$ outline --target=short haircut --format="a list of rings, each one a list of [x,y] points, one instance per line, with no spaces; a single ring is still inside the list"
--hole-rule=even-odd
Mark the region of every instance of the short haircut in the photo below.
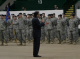
[[[34,17],[38,17],[37,16],[39,13],[39,11],[35,11],[34,13]]]

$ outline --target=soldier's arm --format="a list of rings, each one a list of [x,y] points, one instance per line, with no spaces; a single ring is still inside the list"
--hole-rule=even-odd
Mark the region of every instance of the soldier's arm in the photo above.
[[[69,26],[69,20],[71,19],[67,18],[66,23],[67,21],[67,26]]]

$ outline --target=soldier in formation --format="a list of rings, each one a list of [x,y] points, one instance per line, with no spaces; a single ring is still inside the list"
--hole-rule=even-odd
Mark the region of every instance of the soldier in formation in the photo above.
[[[53,43],[57,40],[54,39],[58,39],[59,43],[60,44],[64,42],[65,43],[67,43],[67,40],[65,39],[71,40],[69,41],[70,43],[71,44],[75,43],[76,44],[79,38],[78,26],[80,23],[80,19],[78,17],[77,18],[75,14],[72,14],[70,20],[69,18],[64,15],[66,14],[61,15],[63,14],[58,15],[58,18],[54,16],[56,15],[55,13],[49,14],[48,13],[48,17],[44,15],[46,14],[45,13],[41,13],[43,14],[40,14],[39,19],[40,23],[43,19],[45,22],[45,26],[41,28],[41,40],[42,44],[44,42],[50,43],[48,44]],[[32,32],[33,31],[32,28],[32,24],[33,14],[28,14],[26,15],[25,13],[21,14],[23,13],[19,13],[17,16],[13,14],[12,15],[11,20],[10,18],[7,22],[6,19],[6,15],[0,15],[0,37],[1,45],[8,45],[8,42],[13,42],[14,40],[17,44],[22,46],[23,44],[25,47],[26,43],[26,42],[30,42],[29,43],[33,41]],[[18,44],[19,43],[21,44]]]

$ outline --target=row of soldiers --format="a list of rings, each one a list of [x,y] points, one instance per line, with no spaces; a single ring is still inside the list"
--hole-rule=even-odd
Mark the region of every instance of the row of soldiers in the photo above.
[[[76,43],[79,37],[78,28],[79,23],[80,25],[80,19],[75,16],[75,14],[73,14],[71,15],[71,19],[68,18],[64,15],[66,14],[60,15],[62,14],[58,15],[58,19],[56,16],[55,18],[55,13],[51,14],[48,14],[48,17],[45,16],[45,13],[41,13],[43,14],[40,14],[39,19],[40,23],[43,19],[45,22],[45,26],[41,28],[41,42],[43,42],[47,41],[49,43],[54,43],[55,38],[58,38],[59,42],[60,45],[64,40],[65,42],[67,38],[69,39],[71,44],[74,43]],[[33,14],[30,14],[26,15],[25,13],[21,14],[23,13],[19,13],[16,17],[13,13],[12,16],[12,18],[7,21],[6,20],[6,15],[1,15],[0,18],[0,39],[2,44],[0,45],[4,45],[5,42],[7,46],[8,44],[8,42],[12,41],[16,41],[16,43],[18,39],[20,43],[19,45],[26,45],[26,40],[30,41],[28,42],[33,41],[32,32],[32,28],[33,30],[32,25]]]

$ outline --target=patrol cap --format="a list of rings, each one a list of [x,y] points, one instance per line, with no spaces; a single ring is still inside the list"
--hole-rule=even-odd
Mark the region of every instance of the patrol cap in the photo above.
[[[42,16],[42,14],[39,15]]]
[[[22,13],[19,13],[19,15],[22,15]]]
[[[59,15],[58,16],[58,17],[62,17],[62,14],[61,14]]]
[[[22,13],[25,14],[27,13]]]
[[[26,13],[23,13],[23,15],[26,15]]]
[[[10,14],[13,15],[15,14]]]
[[[3,14],[0,16],[5,16]]]
[[[29,14],[27,15],[32,16],[32,14]]]
[[[48,16],[51,16],[51,14],[48,14]]]

